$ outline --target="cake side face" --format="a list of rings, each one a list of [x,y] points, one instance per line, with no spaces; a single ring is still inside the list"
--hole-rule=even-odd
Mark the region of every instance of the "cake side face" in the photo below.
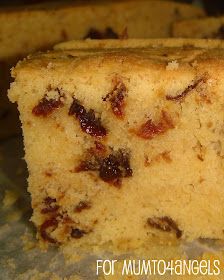
[[[106,245],[118,248],[122,244],[126,244],[128,249],[133,249],[147,242],[152,235],[172,236],[176,239],[215,238],[223,239],[224,218],[223,203],[224,198],[223,185],[223,111],[224,97],[222,93],[224,77],[223,67],[224,63],[223,51],[218,50],[162,48],[152,49],[146,49],[103,51],[99,52],[89,51],[54,52],[36,56],[19,64],[13,72],[15,79],[9,92],[10,101],[17,102],[23,127],[26,158],[29,170],[29,188],[32,198],[33,215],[32,219],[38,230],[38,237],[45,243],[66,243],[71,242],[79,246],[84,244],[97,245]]]
[[[208,38],[212,39],[223,39],[224,37],[224,17],[203,17],[205,18],[197,19],[181,20],[173,23],[172,30],[172,35],[173,37],[182,38],[200,38],[204,39]]]

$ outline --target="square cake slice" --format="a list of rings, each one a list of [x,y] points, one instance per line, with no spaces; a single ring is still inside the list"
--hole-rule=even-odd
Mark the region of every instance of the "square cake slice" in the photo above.
[[[12,102],[17,102],[24,134],[25,156],[29,171],[29,191],[32,197],[33,214],[32,219],[38,230],[38,238],[45,243],[72,244],[79,246],[86,244],[116,248],[123,244],[127,244],[127,248],[133,249],[147,243],[152,235],[171,236],[176,239],[191,240],[199,238],[224,238],[224,136],[224,50],[215,47],[219,44],[214,41],[214,48],[203,48],[195,43],[191,46],[181,46],[174,41],[173,47],[165,47],[162,40],[158,47],[124,48],[109,49],[61,50],[34,55],[23,61],[18,63],[12,74],[15,79],[9,92],[9,97]]]

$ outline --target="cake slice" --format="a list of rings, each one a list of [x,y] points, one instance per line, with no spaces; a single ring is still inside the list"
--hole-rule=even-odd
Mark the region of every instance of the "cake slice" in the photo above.
[[[223,170],[224,160],[223,141],[224,112],[223,108],[224,100],[223,90],[224,84],[224,50],[216,47],[221,42],[217,41],[207,49],[195,44],[181,47],[176,39],[171,47],[165,47],[162,40],[159,46],[135,48],[60,50],[34,55],[18,63],[11,75],[16,79],[11,85],[9,97],[12,102],[17,102],[24,134],[25,156],[29,171],[29,192],[31,193],[33,213],[32,220],[38,229],[38,238],[44,243],[100,246],[112,250],[122,245],[131,250],[148,243],[152,235],[179,240],[191,240],[199,238],[224,239],[224,193],[223,188],[224,174]]]
[[[103,38],[134,37],[170,37],[170,32],[171,24],[174,20],[204,16],[204,11],[200,8],[189,5],[172,2],[151,0],[129,1],[93,1],[89,3],[82,2],[60,1],[64,3],[45,3],[38,5],[34,5],[10,8],[0,8],[0,38],[1,42],[0,49],[0,91],[2,94],[0,97],[0,124],[2,129],[0,131],[0,138],[6,137],[16,132],[20,131],[14,107],[10,106],[6,98],[6,91],[9,87],[10,68],[20,59],[37,50],[44,50],[52,47],[55,43],[73,39],[94,38],[99,39]]]
[[[219,16],[221,17],[206,17],[199,19],[180,20],[174,23],[172,29],[172,35],[173,37],[184,38],[203,38],[224,39],[224,16]]]

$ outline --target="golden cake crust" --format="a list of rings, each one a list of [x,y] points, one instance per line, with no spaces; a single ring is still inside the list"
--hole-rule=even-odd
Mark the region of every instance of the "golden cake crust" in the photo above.
[[[158,66],[158,62],[167,63],[176,60],[179,62],[188,62],[202,60],[214,59],[218,65],[218,59],[222,59],[224,44],[222,40],[204,39],[127,39],[125,40],[97,40],[73,41],[62,43],[55,46],[55,50],[53,51],[31,55],[26,59],[18,63],[16,67],[13,71],[14,75],[21,70],[23,71],[27,68],[31,67],[32,69],[46,66],[51,69],[52,65],[47,65],[52,61],[63,68],[66,65],[69,60],[80,62],[80,60],[87,61],[91,58],[91,63],[97,64],[102,58],[107,61],[108,65],[112,62],[123,58],[126,63],[137,65],[147,63],[151,64],[151,60],[156,61]]]

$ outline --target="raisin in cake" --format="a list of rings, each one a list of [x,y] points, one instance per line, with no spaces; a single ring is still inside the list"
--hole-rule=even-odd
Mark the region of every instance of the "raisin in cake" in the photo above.
[[[181,20],[174,23],[172,29],[172,35],[173,37],[184,38],[207,38],[220,39],[224,39],[224,17],[205,17],[202,19],[197,19]]]
[[[29,171],[29,191],[32,197],[33,214],[32,219],[38,230],[38,238],[46,243],[73,244],[80,246],[84,244],[118,247],[125,243],[130,250],[148,242],[151,235],[171,236],[178,240],[205,238],[224,239],[224,192],[223,188],[224,174],[223,170],[224,160],[223,141],[224,107],[224,50],[217,47],[218,41],[206,49],[195,43],[194,46],[182,47],[174,40],[173,47],[163,46],[163,41],[156,47],[72,50],[60,50],[34,55],[23,61],[18,63],[12,74],[15,79],[10,88],[9,97],[12,102],[17,102],[23,128],[26,159]]]
[[[2,78],[0,81],[0,90],[4,96],[0,98],[0,124],[2,128],[0,131],[0,138],[5,137],[11,134],[19,131],[17,116],[13,107],[8,102],[6,98],[5,88],[9,87],[9,69],[21,58],[32,52],[49,48],[56,43],[72,39],[94,38],[101,39],[99,38],[138,37],[169,37],[171,24],[175,20],[203,16],[205,12],[201,9],[193,6],[171,2],[157,1],[153,0],[149,2],[145,0],[135,1],[131,0],[129,1],[111,1],[106,3],[102,1],[95,1],[90,3],[65,1],[58,3],[35,5],[25,7],[4,9],[0,9],[0,38],[1,42],[0,49],[0,74]]]

